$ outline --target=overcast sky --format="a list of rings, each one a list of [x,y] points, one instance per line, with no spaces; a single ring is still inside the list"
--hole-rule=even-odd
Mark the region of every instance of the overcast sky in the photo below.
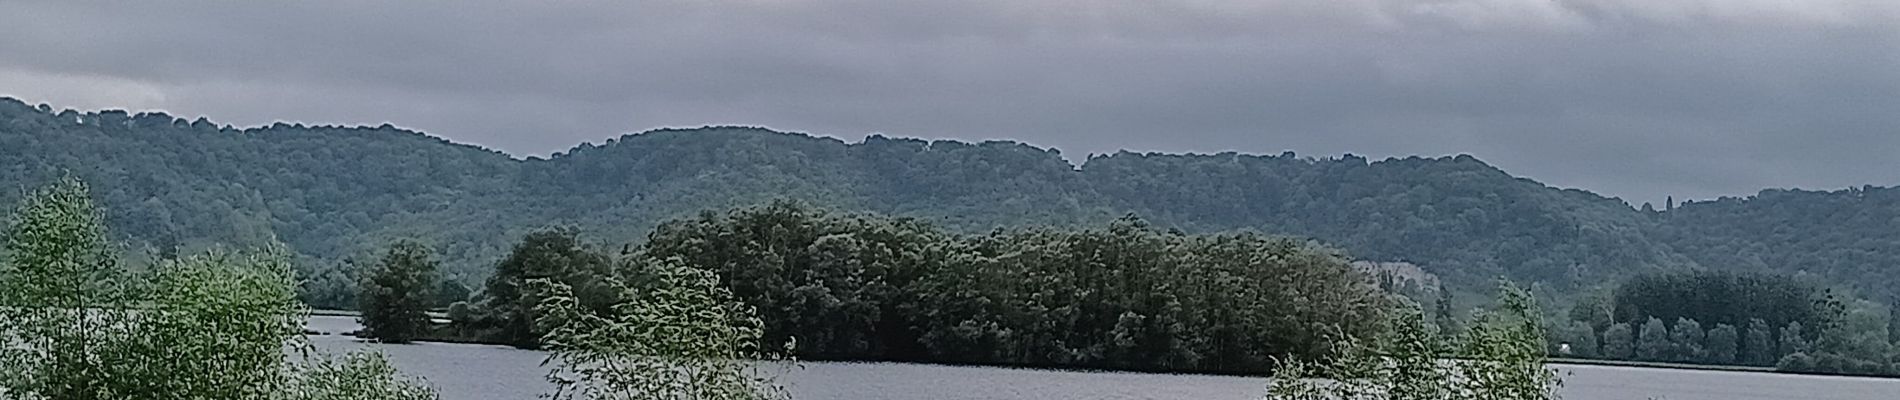
[[[1386,0],[1184,1],[868,0],[405,2],[93,2],[8,0],[0,5],[0,93],[61,108],[157,110],[245,126],[273,122],[394,124],[519,155],[541,155],[653,127],[744,123],[855,140],[872,133],[909,137],[1017,140],[1061,149],[1072,160],[1116,149],[1386,156],[1472,154],[1518,175],[1628,199],[1632,202],[1751,194],[1766,186],[1829,189],[1900,181],[1900,2],[1885,0]]]

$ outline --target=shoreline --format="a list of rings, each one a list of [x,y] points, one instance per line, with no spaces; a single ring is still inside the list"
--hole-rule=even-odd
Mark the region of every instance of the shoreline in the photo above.
[[[1747,372],[1785,374],[1801,374],[1793,372],[1780,371],[1772,367],[1725,365],[1690,364],[1682,363],[1656,362],[1568,358],[1550,358],[1547,363],[1551,365],[1577,365],[1627,367],[1684,370],[1720,371],[1725,372]]]
[[[1569,358],[1553,358],[1547,360],[1547,365],[1555,367],[1566,365],[1722,372],[1871,379],[1900,380],[1900,377],[1780,371],[1772,367],[1692,364],[1675,363]],[[805,359],[811,362],[876,364],[882,363],[958,367],[1015,369],[1020,370],[1066,372],[1217,376],[1271,378],[1266,374],[1226,373],[1199,371],[1153,371],[1035,365],[960,363],[890,360]],[[422,344],[436,343],[443,344],[491,346],[512,349],[516,348],[506,344],[485,342],[478,340],[458,340],[442,338],[420,338],[413,343]],[[361,313],[339,310],[311,310],[311,317],[358,317]],[[312,332],[318,335],[345,337],[364,343],[376,343],[355,337],[343,332]]]

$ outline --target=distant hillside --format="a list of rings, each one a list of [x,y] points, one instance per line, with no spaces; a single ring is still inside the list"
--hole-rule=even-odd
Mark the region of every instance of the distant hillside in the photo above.
[[[1642,212],[1614,199],[1517,178],[1470,156],[1371,160],[1360,157],[1314,158],[1236,154],[1118,154],[1091,157],[1078,169],[1052,150],[1010,142],[975,143],[872,137],[860,143],[745,127],[655,130],[585,146],[545,159],[518,160],[501,153],[394,128],[279,125],[240,129],[159,114],[61,111],[0,98],[0,204],[12,204],[24,190],[69,172],[92,183],[118,236],[133,246],[156,249],[203,247],[216,243],[255,244],[274,235],[306,257],[307,265],[327,266],[366,253],[396,236],[424,237],[444,252],[451,270],[475,280],[524,231],[549,224],[575,224],[605,244],[633,242],[660,221],[702,211],[791,197],[830,207],[917,217],[965,232],[1034,224],[1096,224],[1133,212],[1157,225],[1193,232],[1245,229],[1315,238],[1368,260],[1412,262],[1458,286],[1502,275],[1561,289],[1589,286],[1638,271],[1698,267],[1800,272],[1884,293],[1900,259],[1900,190],[1873,187],[1832,193],[1768,191],[1752,198],[1692,203],[1668,212]]]

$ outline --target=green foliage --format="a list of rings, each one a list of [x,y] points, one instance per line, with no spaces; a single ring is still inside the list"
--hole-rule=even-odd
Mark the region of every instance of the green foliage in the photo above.
[[[542,333],[535,330],[535,307],[543,301],[526,287],[534,280],[553,280],[566,285],[575,292],[584,308],[603,314],[615,302],[617,293],[599,282],[602,277],[612,276],[610,258],[588,247],[580,240],[578,231],[571,229],[545,229],[533,232],[523,237],[510,254],[496,265],[494,274],[487,281],[483,301],[487,319],[481,325],[497,328],[495,340],[523,348],[535,348]]]
[[[345,355],[340,358],[325,356],[313,357],[303,363],[290,398],[296,400],[439,400],[439,396],[421,380],[402,376],[381,353],[358,352]]]
[[[1811,342],[1807,340],[1804,327],[1800,322],[1792,322],[1780,329],[1779,333],[1777,337],[1779,341],[1779,354],[1785,355],[1797,353],[1806,353],[1812,350]]]
[[[1586,296],[1571,307],[1568,318],[1578,323],[1607,326],[1602,330],[1608,358],[1706,364],[1772,365],[1787,354],[1802,352],[1815,356],[1810,343],[1857,348],[1843,353],[1886,354],[1892,346],[1886,344],[1886,310],[1875,310],[1866,302],[1855,302],[1852,309],[1833,292],[1790,277],[1767,274],[1698,271],[1638,275],[1604,294]],[[1628,353],[1623,351],[1621,339],[1628,331],[1610,332],[1610,321],[1643,321]],[[1803,326],[1830,327],[1821,335],[1802,330]],[[1729,329],[1704,331],[1703,321],[1715,321],[1714,326]],[[1794,329],[1784,329],[1779,336],[1771,327],[1778,322]]]
[[[1556,398],[1561,382],[1554,371],[1545,366],[1545,333],[1538,309],[1529,293],[1508,284],[1501,285],[1500,310],[1477,314],[1462,339],[1448,347],[1436,342],[1418,309],[1408,308],[1388,314],[1383,335],[1371,340],[1358,340],[1349,337],[1339,341],[1324,363],[1292,359],[1282,362],[1268,388],[1268,400],[1386,400],[1476,399],[1543,400]],[[1441,352],[1450,350],[1457,360],[1441,360]]]
[[[1738,345],[1739,335],[1737,329],[1733,326],[1725,324],[1719,324],[1714,328],[1709,330],[1706,337],[1707,349],[1705,362],[1712,364],[1732,364],[1738,362]]]
[[[1449,334],[1462,331],[1457,315],[1453,310],[1455,306],[1451,289],[1441,285],[1436,292],[1438,296],[1433,303],[1434,311],[1432,322],[1439,333]]]
[[[1900,358],[1900,354],[1888,337],[1889,330],[1888,311],[1870,302],[1856,302],[1846,312],[1841,322],[1823,327],[1813,342],[1788,343],[1784,346],[1807,358],[1786,357],[1777,365],[1779,369],[1796,372],[1882,376],[1900,375],[1900,370],[1895,369],[1894,361]],[[1801,335],[1801,327],[1791,326],[1782,333],[1799,341]]]
[[[1816,363],[1813,358],[1805,353],[1798,352],[1785,355],[1775,365],[1776,369],[1782,371],[1811,371],[1815,370]]]
[[[1840,323],[1832,326],[1822,332],[1818,346],[1820,350],[1844,354],[1879,355],[1889,354],[1894,350],[1889,335],[1888,312],[1881,307],[1868,302],[1856,302],[1845,314]]]
[[[587,308],[567,285],[557,280],[542,278],[530,282],[540,302],[536,307],[546,349],[550,351],[549,363],[559,367],[547,377],[560,388],[548,397],[557,400],[630,399],[698,399],[721,400],[789,399],[789,395],[756,365],[767,356],[759,348],[763,328],[751,308],[735,301],[712,272],[688,267],[676,259],[638,261],[636,268],[650,280],[640,288],[630,287],[612,278],[606,279],[605,286],[620,293],[619,300],[605,316]]]
[[[445,308],[459,302],[464,302],[470,299],[473,294],[472,288],[464,284],[458,279],[451,279],[440,280],[432,293],[433,297],[430,304],[431,308]]]
[[[1900,236],[1887,226],[1900,215],[1900,189],[1865,187],[1829,192],[1769,190],[1750,197],[1688,203],[1662,212],[1642,212],[1619,200],[1517,178],[1469,156],[1375,160],[1350,155],[1328,158],[1281,155],[1120,153],[1088,157],[1078,169],[1056,151],[1009,142],[931,141],[873,136],[859,143],[745,127],[654,130],[578,147],[546,158],[521,159],[388,126],[352,127],[279,124],[242,129],[158,113],[57,111],[0,98],[0,187],[31,186],[69,173],[101,184],[105,217],[131,249],[157,249],[162,255],[224,243],[252,247],[277,238],[297,252],[308,303],[320,307],[351,307],[354,278],[329,272],[399,236],[442,244],[444,273],[477,281],[528,229],[552,222],[573,224],[609,243],[634,242],[659,223],[704,209],[743,206],[782,196],[844,209],[918,218],[962,234],[1033,225],[1090,226],[1133,211],[1160,227],[1198,234],[1239,229],[1313,238],[1371,260],[1407,260],[1423,266],[1462,291],[1501,275],[1571,293],[1600,282],[1650,271],[1697,267],[1735,271],[1802,272],[1874,296],[1893,293],[1900,257]],[[1744,319],[1687,316],[1705,323],[1745,324]],[[0,202],[12,202],[16,193],[0,192]],[[1608,321],[1591,321],[1599,332]]]
[[[1618,200],[1518,179],[1469,156],[1373,160],[1351,155],[1325,159],[1228,153],[1191,155],[1122,153],[1089,157],[1079,170],[1057,151],[1010,142],[929,141],[875,136],[858,143],[744,127],[653,130],[574,148],[550,157],[521,159],[388,126],[354,127],[279,124],[241,129],[159,113],[51,111],[0,98],[0,186],[12,187],[51,180],[65,170],[112,189],[100,193],[110,221],[135,248],[198,249],[214,244],[257,245],[273,236],[287,242],[312,268],[307,279],[402,236],[441,243],[446,275],[478,278],[526,230],[553,221],[573,223],[614,243],[632,242],[660,222],[709,208],[729,208],[783,196],[847,209],[920,218],[962,233],[985,232],[1000,226],[1100,224],[1134,211],[1160,226],[1198,233],[1242,229],[1315,238],[1377,260],[1408,259],[1469,288],[1501,274],[1566,288],[1650,267],[1686,266],[1716,255],[1680,253],[1655,236],[1695,238]],[[1698,216],[1725,212],[1712,203],[1685,207]],[[1758,237],[1739,229],[1720,236],[1741,243]]]
[[[127,275],[116,263],[115,253],[108,250],[101,216],[93,205],[86,185],[71,178],[32,193],[19,207],[14,224],[6,235],[5,263],[0,265],[0,344],[0,373],[0,391],[27,398],[91,400],[131,395],[114,383],[139,361],[139,355],[94,350],[132,347],[137,314],[128,309],[137,301]]]
[[[1706,357],[1705,340],[1705,332],[1697,321],[1685,318],[1679,318],[1670,328],[1669,336],[1671,361],[1687,363],[1700,363]]]
[[[1334,252],[1299,241],[1247,233],[1192,235],[1161,231],[1136,218],[1124,218],[1104,228],[999,230],[987,235],[956,235],[913,220],[832,213],[788,201],[706,215],[663,224],[638,251],[645,258],[681,260],[694,268],[715,271],[739,299],[761,311],[768,345],[798,339],[797,355],[805,358],[973,363],[1142,370],[1254,372],[1267,370],[1272,356],[1316,354],[1324,350],[1323,326],[1349,334],[1371,332],[1387,299]]]
[[[359,307],[359,296],[363,280],[353,276],[355,269],[344,267],[333,267],[313,270],[300,271],[299,275],[303,277],[297,288],[299,300],[312,308],[330,310],[345,310]]]
[[[1611,359],[1620,359],[1624,360],[1633,359],[1636,355],[1636,350],[1634,334],[1630,325],[1626,323],[1618,323],[1612,325],[1603,332],[1603,340],[1604,357]]]
[[[1831,295],[1812,284],[1802,283],[1788,276],[1710,271],[1690,271],[1675,273],[1651,274],[1634,277],[1616,288],[1614,295],[1616,320],[1637,321],[1653,317],[1668,321],[1687,319],[1709,323],[1737,325],[1759,318],[1774,326],[1784,326],[1792,321],[1812,326],[1828,323],[1839,317],[1829,304]]]
[[[474,311],[470,303],[464,302],[455,302],[448,307],[446,313],[447,319],[456,324],[471,323],[474,319]]]
[[[1545,352],[1542,345],[1545,332],[1540,310],[1530,293],[1506,282],[1500,284],[1499,295],[1500,310],[1481,314],[1474,319],[1473,324],[1462,340],[1461,353],[1467,360],[1463,366],[1465,395],[1453,398],[1512,400],[1556,399],[1556,391],[1561,384],[1554,371],[1544,366]]]
[[[1741,361],[1748,365],[1763,366],[1772,366],[1777,362],[1779,353],[1773,338],[1773,329],[1764,321],[1760,319],[1750,319],[1741,349],[1743,355]]]
[[[1900,213],[1900,189],[1865,186],[1834,191],[1764,190],[1754,195],[1688,203],[1665,215],[1667,222],[1654,235],[1684,254],[1692,254],[1702,266],[1737,271],[1772,271],[1788,274],[1806,274],[1826,279],[1829,284],[1847,287],[1876,298],[1885,298],[1900,289],[1900,274],[1894,273],[1893,266],[1900,265],[1900,237],[1892,227]],[[1787,322],[1770,320],[1771,326],[1782,326]],[[1813,330],[1814,322],[1802,322]]]
[[[277,246],[258,252],[211,251],[199,256],[163,260],[147,277],[126,273],[114,267],[101,224],[85,186],[75,180],[66,180],[27,197],[8,236],[7,256],[0,273],[0,335],[0,389],[10,398],[28,400],[306,399],[308,375],[299,373],[299,364],[288,361],[287,348],[304,349],[298,341],[306,314],[296,298],[288,253]],[[374,388],[379,382],[360,382],[352,387]],[[426,394],[426,388],[410,392]]]
[[[1457,370],[1442,366],[1439,357],[1445,346],[1425,323],[1419,310],[1407,307],[1388,314],[1381,334],[1364,340],[1349,338],[1337,341],[1324,363],[1310,363],[1290,359],[1281,365],[1268,389],[1269,399],[1354,399],[1387,397],[1394,399],[1433,399],[1444,398],[1461,390],[1453,380]],[[1314,374],[1330,379],[1324,382],[1308,379]]]
[[[1589,324],[1579,321],[1572,321],[1557,327],[1552,333],[1552,353],[1567,357],[1596,358],[1601,356],[1601,349],[1597,336],[1590,328]]]
[[[927,271],[940,270],[947,251],[955,249],[947,236],[914,220],[837,215],[797,203],[777,202],[765,206],[739,209],[723,214],[703,213],[697,217],[670,222],[656,229],[641,250],[646,256],[658,259],[677,258],[692,266],[719,274],[736,296],[762,312],[766,343],[785,343],[797,337],[800,357],[823,359],[880,359],[919,356],[920,321],[906,313],[917,310],[920,293],[915,284]]]
[[[1647,361],[1668,361],[1673,346],[1670,340],[1669,332],[1663,321],[1651,316],[1641,327],[1636,344],[1635,355],[1637,359]]]
[[[361,283],[360,295],[362,316],[358,319],[364,327],[364,336],[388,343],[407,343],[419,337],[430,328],[430,319],[426,312],[435,299],[437,264],[432,258],[433,249],[414,241],[405,240],[394,243]]]
[[[127,350],[145,356],[135,374],[116,378],[119,383],[133,383],[129,390],[154,399],[262,399],[288,391],[285,345],[300,337],[306,315],[295,297],[287,252],[275,247],[261,252],[232,253],[217,251],[167,262],[160,267],[147,300],[149,307],[139,311],[135,346]]]

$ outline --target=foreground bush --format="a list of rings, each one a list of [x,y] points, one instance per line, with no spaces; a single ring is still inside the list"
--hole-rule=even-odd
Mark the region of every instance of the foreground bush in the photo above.
[[[148,276],[133,274],[120,267],[108,246],[100,217],[83,183],[68,180],[34,193],[23,204],[7,237],[4,263],[0,263],[0,345],[0,391],[10,400],[168,400],[433,399],[428,389],[399,378],[373,356],[353,355],[341,362],[298,363],[285,352],[286,346],[303,349],[300,329],[308,314],[296,300],[289,256],[279,246],[256,252],[215,252],[160,263]],[[359,397],[365,393],[391,393],[384,397]]]
[[[295,383],[295,400],[435,400],[440,398],[425,384],[419,380],[402,377],[380,353],[351,353],[340,358],[321,356],[306,361]]]
[[[548,398],[559,400],[717,399],[722,400],[750,400],[789,399],[789,395],[758,367],[768,355],[758,349],[762,328],[752,309],[735,301],[712,272],[690,268],[673,259],[638,262],[639,273],[650,279],[643,287],[634,288],[612,279],[606,285],[620,291],[622,300],[605,315],[589,312],[566,284],[548,279],[534,281],[541,302],[536,308],[545,335],[541,341],[550,352],[549,363],[559,367],[547,377],[560,388]]]
[[[1290,360],[1282,363],[1268,389],[1268,400],[1436,400],[1445,399],[1520,400],[1554,400],[1562,381],[1545,365],[1544,330],[1535,302],[1527,292],[1506,283],[1500,289],[1501,310],[1480,314],[1455,344],[1440,344],[1416,308],[1405,309],[1388,318],[1385,334],[1367,341],[1350,338],[1338,342],[1331,358],[1321,362]]]

